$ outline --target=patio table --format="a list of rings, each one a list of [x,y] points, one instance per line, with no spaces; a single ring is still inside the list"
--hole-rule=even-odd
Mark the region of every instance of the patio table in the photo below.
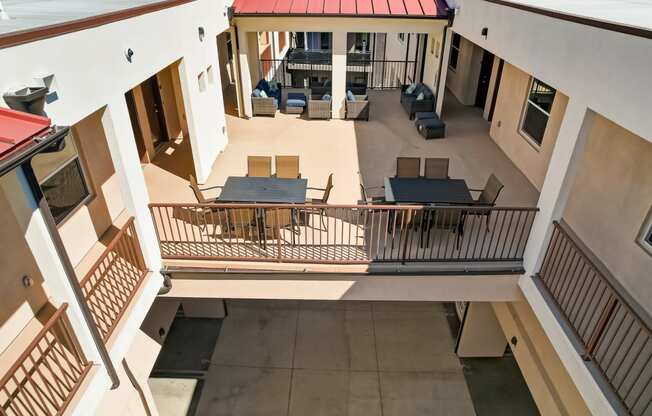
[[[219,202],[265,203],[305,203],[306,199],[307,179],[291,179],[268,177],[237,177],[231,176],[227,178],[219,198]]]
[[[440,179],[418,178],[406,178],[390,177],[385,179],[385,195],[387,202],[402,203],[425,204],[434,204],[439,203],[457,205],[471,205],[475,203],[466,183],[463,179]]]
[[[261,203],[278,203],[301,204],[306,202],[307,179],[292,179],[269,177],[237,177],[231,176],[228,177],[218,200],[220,202]],[[258,232],[259,238],[264,236],[264,221],[258,221]],[[256,213],[257,217],[262,219],[264,213],[262,209],[256,209]],[[292,219],[293,227],[297,222],[293,209]],[[265,238],[261,238],[263,248],[267,247],[266,246]],[[294,244],[294,233],[292,237]]]

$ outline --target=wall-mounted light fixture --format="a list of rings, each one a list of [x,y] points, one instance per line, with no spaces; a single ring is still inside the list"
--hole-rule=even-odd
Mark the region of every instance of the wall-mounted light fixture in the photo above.
[[[127,60],[127,61],[131,63],[133,60],[134,52],[131,48],[127,48],[125,52],[125,56]]]
[[[481,36],[485,38],[486,39],[487,39],[488,33],[488,29],[487,27],[483,27],[481,31]]]
[[[199,40],[202,41],[203,41],[205,36],[205,31],[204,27],[199,26],[201,27],[198,28],[198,32]]]

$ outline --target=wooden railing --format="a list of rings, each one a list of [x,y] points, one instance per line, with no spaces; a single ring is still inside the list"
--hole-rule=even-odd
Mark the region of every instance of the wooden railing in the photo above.
[[[80,283],[81,288],[94,320],[105,342],[109,337],[147,274],[148,270],[145,264],[132,217],[127,221]]]
[[[583,348],[582,354],[586,360],[594,362],[626,409],[634,416],[651,414],[652,392],[652,335],[649,316],[625,294],[607,269],[603,266],[565,223],[555,222],[553,234],[541,270],[537,275],[575,333]]]
[[[379,262],[468,262],[521,261],[537,208],[465,207],[443,206],[439,207],[380,205],[351,205],[213,204],[149,204],[164,259],[206,259],[348,264]]]
[[[53,315],[0,381],[0,414],[9,416],[36,415],[61,415],[91,368],[92,363],[87,361],[66,321],[65,312],[68,304],[63,304]]]

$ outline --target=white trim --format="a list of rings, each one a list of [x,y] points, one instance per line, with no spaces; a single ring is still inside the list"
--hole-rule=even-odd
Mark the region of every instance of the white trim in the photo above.
[[[528,107],[530,104],[547,116],[546,127],[550,118],[550,113],[542,108],[530,99],[531,94],[533,85],[535,80],[543,84],[548,85],[536,78],[531,76],[529,81],[524,103],[523,106],[519,123],[518,133],[531,145],[536,149],[534,150],[540,151],[542,147],[544,137],[541,138],[541,143],[539,143],[524,130],[523,127]],[[556,89],[554,89],[556,98]],[[551,106],[555,103],[553,98],[553,103]],[[544,136],[545,134],[545,128],[544,130]]]

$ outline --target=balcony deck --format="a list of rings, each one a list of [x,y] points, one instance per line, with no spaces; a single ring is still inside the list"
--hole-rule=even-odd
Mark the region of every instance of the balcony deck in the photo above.
[[[450,177],[465,179],[470,188],[482,188],[488,176],[493,172],[506,185],[497,202],[498,207],[534,208],[539,195],[526,178],[488,136],[488,123],[481,118],[479,110],[462,106],[450,98],[445,116],[448,132],[446,139],[426,141],[418,133],[401,108],[397,91],[369,91],[372,106],[371,120],[367,122],[308,120],[295,115],[278,114],[275,118],[258,117],[248,120],[227,116],[230,142],[216,162],[204,188],[208,197],[217,196],[227,177],[246,175],[246,155],[300,155],[302,177],[307,178],[309,188],[324,188],[328,174],[333,173],[334,187],[329,200],[329,209],[315,212],[315,208],[295,209],[299,221],[290,229],[262,217],[273,218],[276,214],[271,206],[256,221],[259,234],[250,230],[235,230],[223,220],[230,215],[225,207],[218,208],[213,218],[197,217],[195,212],[204,208],[192,205],[196,201],[186,179],[192,171],[190,150],[187,141],[172,144],[144,169],[152,203],[165,205],[153,207],[164,257],[171,259],[187,258],[309,263],[330,263],[409,262],[432,263],[509,262],[502,270],[517,270],[534,212],[515,209],[491,213],[490,229],[484,228],[482,216],[467,216],[464,235],[459,237],[454,210],[425,211],[417,215],[412,211],[390,212],[392,208],[365,211],[352,207],[360,198],[360,177],[372,194],[381,195],[384,176],[394,176],[396,156],[450,157]],[[319,197],[323,191],[315,190],[308,191],[308,197]],[[428,232],[420,224],[426,223]]]

